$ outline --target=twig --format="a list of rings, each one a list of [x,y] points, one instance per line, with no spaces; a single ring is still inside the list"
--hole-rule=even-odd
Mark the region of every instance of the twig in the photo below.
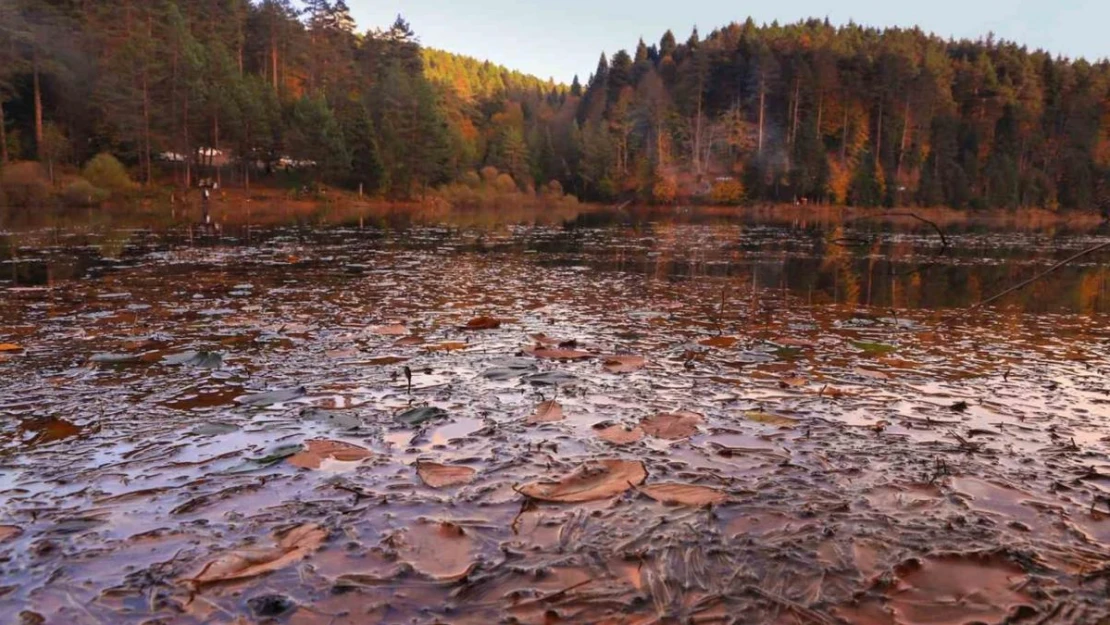
[[[1014,286],[971,307],[969,311],[976,310],[1040,280],[1046,276],[1051,274],[1074,261],[1085,256],[1106,248],[1110,248],[1110,242],[1105,242],[1082,251],[1054,265],[1048,269]]]

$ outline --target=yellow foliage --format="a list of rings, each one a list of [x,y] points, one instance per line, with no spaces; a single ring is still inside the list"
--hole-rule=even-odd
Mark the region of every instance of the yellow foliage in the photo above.
[[[673,177],[663,176],[658,176],[652,188],[652,198],[655,203],[662,204],[668,204],[675,201],[677,194],[677,183]]]
[[[738,204],[743,200],[745,192],[743,185],[740,181],[733,179],[717,181],[713,185],[710,192],[710,198],[713,203],[723,205],[733,205]]]
[[[829,177],[828,190],[831,196],[834,204],[844,204],[846,203],[851,182],[851,170],[849,166],[838,159],[834,157],[829,157]]]

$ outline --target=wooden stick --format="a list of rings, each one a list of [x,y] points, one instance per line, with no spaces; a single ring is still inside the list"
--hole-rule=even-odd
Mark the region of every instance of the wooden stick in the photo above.
[[[1101,250],[1110,247],[1110,242],[1106,242],[1082,251],[1054,265],[1048,269],[1014,286],[971,307],[969,310],[975,310],[1000,299],[1005,296],[1010,294],[1038,281],[1046,276],[1051,274],[1074,261],[1085,256]]]

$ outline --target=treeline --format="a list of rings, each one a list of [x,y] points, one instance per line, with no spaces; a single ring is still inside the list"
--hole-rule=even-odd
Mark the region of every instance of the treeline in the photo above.
[[[403,19],[386,29],[359,33],[344,1],[234,0],[0,0],[0,158],[81,163],[102,151],[117,155],[145,182],[169,170],[182,185],[213,164],[211,147],[229,155],[238,182],[291,165],[325,182],[410,198],[433,186],[509,176],[521,191],[562,188],[588,200],[807,202],[871,206],[1034,207],[1110,210],[1110,63],[1067,60],[996,40],[948,41],[913,30],[834,27],[818,19],[790,25],[737,24],[680,42],[668,31],[659,42],[603,57],[589,80],[568,87],[449,53],[423,48]],[[181,155],[181,163],[158,163],[166,155]]]

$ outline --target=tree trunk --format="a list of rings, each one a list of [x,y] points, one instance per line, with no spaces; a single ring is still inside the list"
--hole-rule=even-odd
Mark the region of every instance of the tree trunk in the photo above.
[[[848,110],[848,103],[845,99],[844,108],[842,135],[841,158],[842,163],[846,161],[846,157],[848,133],[848,123],[849,119]]]
[[[9,160],[9,156],[7,143],[6,126],[4,111],[4,104],[2,100],[0,100],[0,164],[6,164]]]
[[[188,96],[185,96],[183,106],[183,135],[185,152],[182,155],[185,161],[185,188],[191,187],[192,161],[193,156],[189,139],[189,101]]]
[[[218,113],[214,116],[214,139],[210,164],[215,167],[217,183],[222,187],[222,180],[221,169],[214,163],[216,156],[216,152],[219,152],[220,139],[219,116]]]
[[[896,185],[900,186],[904,160],[906,150],[909,136],[909,131],[911,124],[911,117],[910,101],[908,97],[905,104],[904,125],[900,145],[895,179]]]
[[[764,88],[764,84],[761,80],[760,87],[760,103],[759,118],[758,141],[758,148],[757,153],[761,156],[763,151],[764,139],[765,102],[765,97],[766,93]]]
[[[278,51],[277,46],[276,23],[272,27],[270,45],[270,60],[272,84],[276,92],[278,90]]]
[[[40,72],[37,48],[33,53],[33,87],[35,136],[37,157],[41,160],[42,156],[43,138],[43,113],[41,87]]]
[[[884,102],[880,97],[877,125],[877,130],[874,159],[876,163],[880,163],[881,161],[882,130],[883,120],[883,108]]]
[[[800,88],[800,79],[796,79],[792,108],[792,121],[790,137],[790,145],[793,146],[797,138],[798,116],[799,110]]]
[[[823,137],[822,130],[823,108],[823,91],[819,95],[818,103],[817,116],[816,123],[817,121],[817,131],[819,139]]]

